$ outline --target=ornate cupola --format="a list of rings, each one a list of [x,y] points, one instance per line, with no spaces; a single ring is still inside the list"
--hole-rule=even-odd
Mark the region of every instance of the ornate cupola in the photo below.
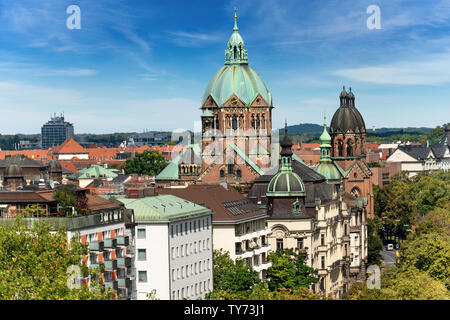
[[[227,47],[228,47],[225,51],[225,65],[248,64],[248,55],[247,50],[244,49],[244,42],[241,36],[238,31],[237,22],[236,7],[235,9],[235,15],[234,17],[235,21],[234,25],[233,32],[228,42]]]
[[[321,141],[320,150],[321,155],[320,157],[320,161],[319,165],[315,169],[315,171],[325,177],[329,183],[337,184],[341,184],[341,179],[343,176],[343,172],[341,168],[335,163],[331,159],[331,136],[327,133],[326,117],[324,117],[324,127],[323,132],[320,137],[320,143]]]
[[[355,106],[355,96],[351,89],[347,93],[344,86],[339,96],[340,100],[340,105],[333,116],[330,126],[330,131],[332,150],[331,154],[332,158],[339,157],[344,158],[364,157],[364,147],[366,132],[365,123],[360,113]]]
[[[292,142],[287,134],[287,124],[285,124],[285,133],[283,139],[280,143],[281,149],[280,155],[281,155],[281,165],[279,172],[273,177],[269,183],[266,194],[267,197],[300,197],[305,196],[305,186],[302,180],[292,169]]]

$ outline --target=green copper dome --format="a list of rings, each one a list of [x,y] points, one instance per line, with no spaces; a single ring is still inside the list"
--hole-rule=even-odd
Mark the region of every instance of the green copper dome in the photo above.
[[[303,182],[299,176],[294,172],[286,172],[280,171],[272,178],[268,186],[267,190],[266,195],[272,197],[277,197],[305,196],[305,186]]]
[[[225,52],[225,64],[211,79],[203,95],[201,102],[202,106],[210,95],[219,107],[223,107],[225,102],[234,94],[247,106],[251,105],[255,99],[259,94],[268,106],[272,106],[272,97],[264,82],[257,72],[248,65],[248,61],[247,50],[244,49],[244,42],[238,31],[235,14],[235,24],[232,35],[229,40]]]
[[[315,171],[325,177],[329,183],[340,183],[341,181],[342,174],[341,173],[334,163],[330,161],[331,162],[321,162],[315,169]]]
[[[331,138],[328,132],[327,133],[326,117],[324,117],[324,127],[323,132],[320,137],[321,144],[320,147],[321,154],[320,161],[319,165],[315,169],[315,171],[325,177],[329,183],[337,184],[341,182],[341,178],[343,175],[337,164],[331,160],[331,148],[330,141],[331,143]]]
[[[280,143],[281,148],[282,148],[280,153],[281,157],[281,166],[280,170],[271,180],[267,188],[266,196],[271,197],[282,197],[305,196],[305,186],[302,180],[292,169],[292,142],[288,136],[287,131],[287,122],[285,125],[285,134],[283,139]]]

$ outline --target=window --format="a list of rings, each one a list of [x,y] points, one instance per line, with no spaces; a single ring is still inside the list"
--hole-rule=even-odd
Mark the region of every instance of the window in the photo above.
[[[145,261],[146,259],[146,249],[138,249],[138,261]]]
[[[138,229],[138,239],[145,239],[146,237],[146,230],[144,229]]]
[[[278,239],[276,240],[277,250],[283,250],[283,239]]]
[[[321,234],[321,246],[324,246],[325,244],[325,235],[323,234]]]
[[[141,282],[147,282],[147,271],[138,271],[138,281]]]
[[[325,269],[325,256],[321,256],[321,269]]]
[[[297,238],[297,248],[299,249],[303,249],[303,238]]]

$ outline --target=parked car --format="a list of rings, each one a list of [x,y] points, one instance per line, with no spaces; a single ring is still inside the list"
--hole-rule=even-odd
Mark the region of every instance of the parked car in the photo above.
[[[387,245],[387,249],[388,251],[392,251],[394,249],[394,245],[391,243]]]

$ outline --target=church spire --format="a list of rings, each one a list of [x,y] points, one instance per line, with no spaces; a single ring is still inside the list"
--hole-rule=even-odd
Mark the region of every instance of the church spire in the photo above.
[[[331,143],[331,138],[327,130],[326,117],[326,115],[324,115],[324,128],[322,133],[319,139],[320,139],[321,143],[320,148],[321,155],[320,158],[320,162],[329,161],[331,160],[331,148],[330,141]]]
[[[236,8],[235,9],[234,22],[234,26],[232,35],[231,35],[227,45],[227,49],[225,51],[225,65],[248,64],[248,55],[247,50],[244,49],[244,42],[241,36],[238,31],[237,23],[237,19]]]

